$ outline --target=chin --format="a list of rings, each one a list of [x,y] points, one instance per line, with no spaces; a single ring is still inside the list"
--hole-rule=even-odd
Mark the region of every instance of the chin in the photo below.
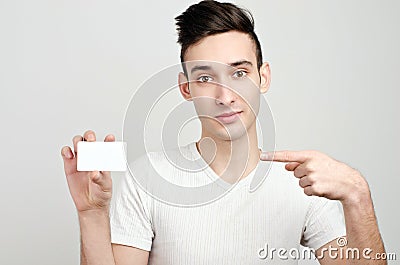
[[[231,126],[226,126],[226,128],[225,128],[220,125],[216,126],[219,128],[215,128],[215,127],[211,130],[209,130],[210,134],[213,137],[226,141],[234,141],[243,137],[246,137],[247,133],[247,130],[240,124],[236,124]]]

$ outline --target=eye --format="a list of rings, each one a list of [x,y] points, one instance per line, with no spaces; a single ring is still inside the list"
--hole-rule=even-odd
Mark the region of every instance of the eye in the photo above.
[[[213,80],[211,76],[208,76],[205,75],[201,76],[196,80],[202,83],[209,82]]]
[[[239,71],[235,71],[233,74],[233,77],[238,78],[244,78],[247,74],[247,72],[243,70],[237,70]]]

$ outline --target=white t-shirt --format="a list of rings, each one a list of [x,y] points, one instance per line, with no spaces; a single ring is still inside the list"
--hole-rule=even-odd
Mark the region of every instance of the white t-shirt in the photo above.
[[[255,192],[249,192],[249,186],[256,170],[232,186],[220,179],[216,173],[208,166],[199,171],[189,172],[180,169],[171,163],[187,158],[196,159],[201,164],[206,165],[197,150],[195,141],[169,154],[167,159],[163,152],[152,152],[136,160],[132,166],[143,169],[146,173],[139,180],[128,172],[122,182],[120,192],[116,194],[110,211],[111,239],[112,243],[136,247],[150,252],[149,265],[208,264],[298,264],[293,250],[300,249],[300,245],[316,249],[333,240],[346,234],[343,215],[338,202],[319,197],[305,195],[293,173],[285,170],[284,163],[273,162],[268,175]],[[197,187],[219,180],[219,185],[232,187],[225,195],[210,203],[194,207],[183,207],[162,202],[148,193],[149,185],[143,182],[143,178],[151,180],[155,173],[148,168],[153,168],[168,182],[185,187]],[[278,253],[270,250],[284,248],[287,252],[279,258]],[[260,161],[257,167],[264,161]]]

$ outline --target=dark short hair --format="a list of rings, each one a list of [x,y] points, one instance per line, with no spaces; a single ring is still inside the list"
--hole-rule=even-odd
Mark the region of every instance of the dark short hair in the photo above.
[[[258,70],[263,63],[261,46],[257,36],[254,31],[254,20],[252,14],[248,10],[239,7],[231,3],[225,3],[209,0],[205,0],[191,6],[180,15],[175,17],[178,35],[178,42],[181,46],[181,52],[180,57],[182,64],[184,61],[184,56],[187,50],[191,45],[195,44],[205,37],[234,30],[245,33],[254,41]],[[186,74],[186,70],[184,66],[184,70]]]

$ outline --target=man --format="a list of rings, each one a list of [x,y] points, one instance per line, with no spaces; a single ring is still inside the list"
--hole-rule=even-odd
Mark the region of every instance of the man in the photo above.
[[[257,146],[256,120],[257,104],[261,93],[267,92],[270,82],[270,69],[268,63],[263,63],[260,44],[255,33],[251,15],[233,4],[204,1],[190,7],[176,19],[181,47],[181,59],[184,71],[179,76],[179,86],[181,94],[186,100],[193,101],[202,125],[201,139],[184,147],[183,152],[192,157],[201,157],[208,165],[207,174],[226,183],[237,183],[226,195],[220,199],[202,206],[189,208],[173,206],[156,200],[137,185],[133,176],[127,174],[123,181],[121,190],[110,210],[111,190],[112,186],[110,172],[76,172],[77,141],[96,141],[94,131],[88,131],[82,136],[73,137],[74,152],[68,146],[62,148],[65,172],[72,197],[78,211],[81,235],[81,264],[237,264],[297,264],[297,260],[277,257],[265,257],[265,244],[272,248],[283,248],[289,250],[303,245],[316,249],[320,264],[386,264],[385,260],[374,260],[362,256],[358,259],[347,259],[329,256],[325,250],[335,248],[347,249],[338,239],[347,240],[347,248],[372,249],[367,253],[371,258],[377,253],[384,253],[384,248],[378,228],[368,185],[360,172],[317,151],[279,151],[274,153],[260,152]],[[274,161],[267,179],[255,193],[249,193],[246,188],[261,160]],[[241,82],[248,80],[257,84],[258,91],[238,91],[215,81],[218,66],[218,75],[230,73],[230,80]],[[205,171],[186,175],[170,165],[162,167],[165,178],[198,180],[197,185],[207,177]],[[161,153],[151,153],[150,158],[158,164],[165,164],[166,160]],[[149,167],[149,160],[137,159],[136,166],[143,168]],[[342,203],[345,223],[337,206],[338,202]],[[104,141],[114,141],[114,135],[107,135]],[[179,160],[181,155],[177,153],[173,159]]]

